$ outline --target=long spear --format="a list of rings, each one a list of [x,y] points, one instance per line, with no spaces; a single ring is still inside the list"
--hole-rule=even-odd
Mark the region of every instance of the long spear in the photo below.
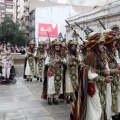
[[[47,30],[47,33],[49,41],[49,46],[51,50],[52,56],[53,59],[53,53],[52,44],[49,36],[49,32]]]
[[[99,18],[98,20],[99,22],[104,29],[105,30],[106,30],[105,26],[103,24],[100,20]]]
[[[75,30],[74,31],[73,26],[72,28],[67,20],[65,20],[66,22],[69,26],[76,34],[79,38],[81,38],[81,39],[83,43],[95,56],[99,62],[103,69],[105,69],[105,65],[97,55],[85,42],[84,40],[83,42],[83,40]]]
[[[80,36],[73,28],[69,23],[67,20],[65,20],[66,22],[76,35],[80,38],[83,43],[86,43],[84,41]]]

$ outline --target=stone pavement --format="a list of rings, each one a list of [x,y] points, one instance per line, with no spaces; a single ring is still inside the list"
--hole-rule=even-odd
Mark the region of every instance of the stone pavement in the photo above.
[[[33,82],[28,82],[22,78],[22,75],[18,76],[16,76],[17,82],[16,84],[8,83],[4,83],[0,84],[0,120],[68,120],[69,118],[69,114],[71,109],[71,105],[66,104],[64,101],[59,101],[59,104],[57,105],[48,105],[46,100],[41,99],[42,85],[42,83],[41,83],[35,79],[34,80]],[[23,69],[20,67],[21,72],[22,74]]]

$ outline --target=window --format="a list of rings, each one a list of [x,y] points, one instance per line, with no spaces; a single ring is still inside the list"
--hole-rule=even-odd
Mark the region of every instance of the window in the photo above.
[[[112,30],[116,31],[117,32],[120,30],[118,26],[114,26],[113,28],[112,26]]]
[[[0,7],[5,7],[5,5],[0,4]]]
[[[6,9],[6,12],[13,12],[13,9]]]

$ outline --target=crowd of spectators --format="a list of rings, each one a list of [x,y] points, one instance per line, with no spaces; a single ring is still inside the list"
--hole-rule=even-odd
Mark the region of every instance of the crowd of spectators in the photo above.
[[[0,53],[6,53],[4,52],[9,51],[11,53],[21,53],[23,56],[26,52],[26,48],[22,47],[24,46],[18,47],[17,45],[13,46],[11,46],[8,42],[7,46],[6,44],[3,45],[2,43],[0,46]]]

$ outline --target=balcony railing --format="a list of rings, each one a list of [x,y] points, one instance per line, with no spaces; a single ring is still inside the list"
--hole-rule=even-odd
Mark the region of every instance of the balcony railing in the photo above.
[[[18,8],[17,11],[18,15],[20,12],[20,8]]]
[[[20,19],[20,14],[18,14],[17,17],[17,19]]]
[[[23,24],[22,29],[24,32],[26,29],[26,28]]]
[[[29,26],[29,21],[25,21],[25,25],[28,26]]]
[[[26,30],[25,33],[29,33],[29,30]]]
[[[29,29],[30,31],[34,31],[35,30],[35,26],[31,26]]]
[[[29,16],[29,12],[26,11],[24,14],[24,16]]]

